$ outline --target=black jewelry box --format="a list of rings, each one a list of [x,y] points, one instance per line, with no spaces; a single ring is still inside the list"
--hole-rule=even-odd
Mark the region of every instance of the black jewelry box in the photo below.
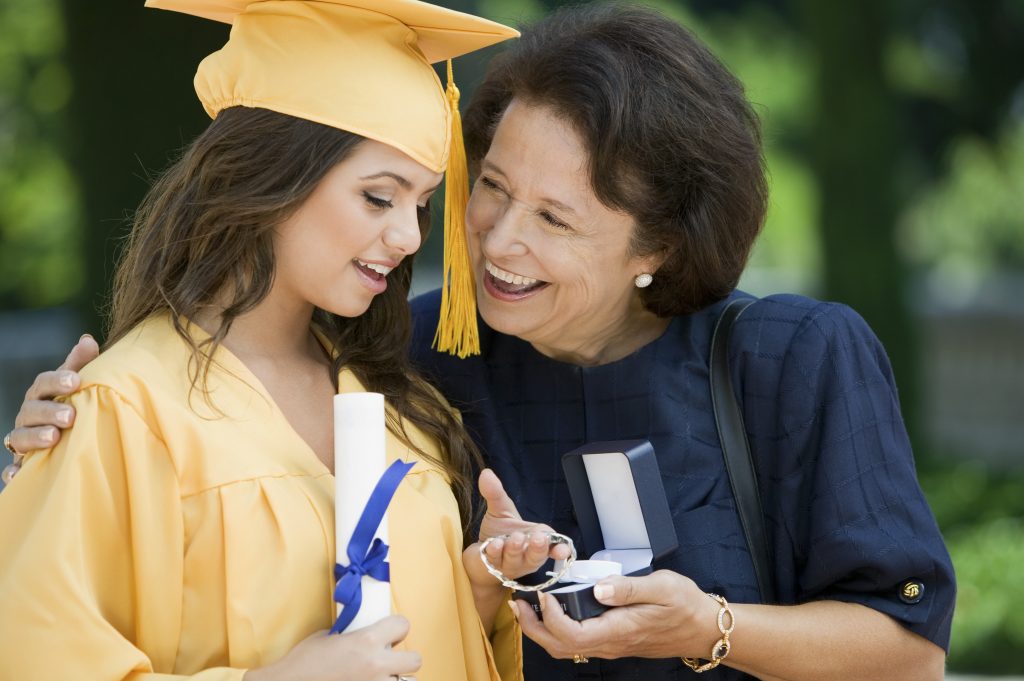
[[[653,446],[646,439],[589,443],[562,456],[562,463],[582,538],[582,546],[576,546],[581,560],[588,551],[589,559],[614,561],[622,564],[622,575],[638,576],[652,573],[652,562],[669,554],[677,548],[678,542]],[[592,583],[557,583],[544,591],[553,595],[572,619],[579,621],[599,615],[610,607],[595,600]],[[529,602],[540,617],[537,593],[516,591],[513,598]]]

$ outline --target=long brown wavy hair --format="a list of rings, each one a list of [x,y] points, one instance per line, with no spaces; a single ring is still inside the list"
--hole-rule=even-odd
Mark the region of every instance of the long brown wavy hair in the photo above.
[[[237,317],[256,307],[268,294],[274,281],[275,261],[272,237],[275,227],[295,213],[329,171],[354,151],[364,138],[335,128],[263,109],[236,107],[224,110],[153,185],[138,208],[115,275],[107,345],[112,344],[150,316],[168,311],[176,330],[193,351],[193,387],[204,391],[212,357]],[[367,312],[356,318],[346,318],[317,309],[313,321],[340,353],[332,362],[332,381],[342,366],[350,369],[369,390],[382,393],[398,417],[388,415],[388,430],[439,466],[449,478],[466,529],[471,519],[473,482],[481,463],[479,452],[443,399],[413,369],[407,356],[412,324],[407,300],[412,271],[411,256],[390,274],[386,292],[375,297]],[[188,330],[189,322],[202,312],[219,314],[220,325],[210,338],[197,343]],[[402,420],[414,424],[439,444],[442,453],[439,459],[417,449],[403,430]],[[425,238],[429,227],[429,214],[421,214],[420,226]]]

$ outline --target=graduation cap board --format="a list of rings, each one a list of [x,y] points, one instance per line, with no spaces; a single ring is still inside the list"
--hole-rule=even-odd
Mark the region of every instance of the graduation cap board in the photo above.
[[[651,573],[653,561],[668,555],[679,546],[653,446],[646,440],[591,442],[564,455],[562,461],[574,509],[582,536],[582,548],[590,553],[588,560],[580,560],[572,565],[562,582],[546,589],[562,606],[567,615],[578,621],[596,616],[608,609],[593,596],[593,586],[599,580],[612,574],[638,576]],[[539,616],[540,610],[536,592],[515,591],[513,597],[530,603]]]

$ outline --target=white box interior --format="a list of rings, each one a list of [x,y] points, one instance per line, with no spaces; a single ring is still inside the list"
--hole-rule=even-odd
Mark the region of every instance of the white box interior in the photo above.
[[[600,525],[605,548],[593,554],[589,559],[613,561],[622,564],[622,574],[626,575],[651,566],[653,559],[653,553],[628,458],[620,452],[586,454],[582,456]],[[592,583],[574,583],[552,590],[551,594],[577,591],[591,587]],[[561,561],[556,561],[555,572],[561,568]]]
[[[622,453],[595,453],[582,456],[592,492],[603,537],[605,550],[636,549],[647,549],[648,557],[646,564],[650,565],[650,541],[628,458]],[[592,559],[603,559],[597,555],[593,555]],[[624,565],[624,573],[629,572]]]
[[[647,567],[651,565],[653,560],[653,550],[649,549],[616,549],[599,551],[590,557],[593,560],[605,560],[617,562],[622,565],[622,574],[627,575],[631,573]]]

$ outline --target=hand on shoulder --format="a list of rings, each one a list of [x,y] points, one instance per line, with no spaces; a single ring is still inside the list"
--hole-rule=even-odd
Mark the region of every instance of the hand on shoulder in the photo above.
[[[9,434],[9,445],[19,454],[52,447],[60,440],[61,430],[73,426],[75,414],[73,407],[54,400],[75,392],[80,385],[81,380],[78,372],[99,355],[99,346],[93,337],[87,334],[82,336],[71,350],[63,363],[56,370],[39,373],[28,390],[15,420],[15,427]]]

